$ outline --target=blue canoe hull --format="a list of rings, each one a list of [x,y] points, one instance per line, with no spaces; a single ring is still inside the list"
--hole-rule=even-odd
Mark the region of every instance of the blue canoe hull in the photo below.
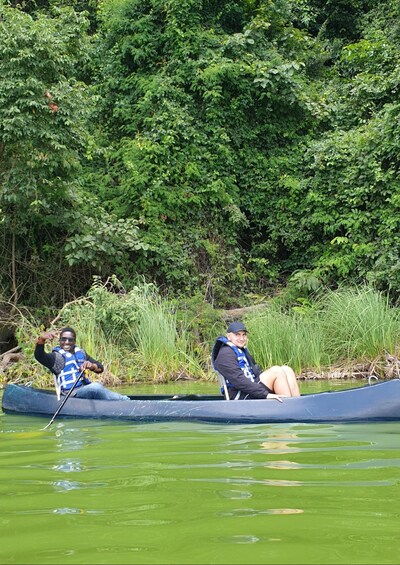
[[[225,401],[221,396],[185,395],[177,395],[131,396],[131,401],[112,401],[69,398],[57,417],[82,418],[103,418],[127,420],[134,422],[183,420],[222,423],[269,423],[292,422],[316,423],[321,422],[359,422],[400,420],[400,378],[351,389],[311,394],[295,398],[285,398],[282,403],[272,399],[267,400]],[[52,391],[12,384],[8,384],[3,393],[2,406],[3,412],[52,417],[60,404]]]

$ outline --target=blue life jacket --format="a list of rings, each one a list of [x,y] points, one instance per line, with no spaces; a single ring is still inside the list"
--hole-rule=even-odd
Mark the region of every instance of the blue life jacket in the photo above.
[[[86,354],[84,350],[76,346],[73,353],[62,349],[62,348],[58,346],[53,349],[53,351],[61,355],[64,359],[64,367],[62,371],[57,374],[57,383],[61,390],[69,390],[74,384],[81,372],[80,367],[86,359]],[[75,388],[90,383],[89,379],[85,375],[78,383]]]
[[[249,355],[247,348],[240,349],[236,346],[224,336],[219,336],[216,341],[213,348],[211,357],[213,369],[217,371],[214,363],[219,351],[221,347],[225,344],[232,348],[235,353],[240,368],[246,377],[253,382],[257,382],[257,378],[254,372],[251,364],[246,353]],[[228,388],[233,386],[226,377],[225,378]],[[222,394],[224,389],[221,389]]]

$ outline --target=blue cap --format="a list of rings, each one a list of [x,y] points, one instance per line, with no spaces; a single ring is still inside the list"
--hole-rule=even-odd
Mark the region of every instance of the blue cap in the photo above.
[[[248,332],[246,331],[248,331],[244,324],[242,322],[236,321],[237,322],[232,322],[228,327],[227,329],[227,333],[236,333],[240,331]]]

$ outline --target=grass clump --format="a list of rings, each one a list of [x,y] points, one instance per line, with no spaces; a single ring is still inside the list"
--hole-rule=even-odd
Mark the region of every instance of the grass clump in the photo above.
[[[284,310],[273,306],[263,314],[249,317],[246,322],[251,340],[249,347],[264,368],[276,364],[290,364],[297,374],[310,370],[317,372],[326,370],[330,368],[357,365],[382,359],[388,354],[397,357],[400,332],[400,313],[398,309],[391,306],[387,295],[365,286],[327,290],[308,308]]]
[[[65,326],[72,326],[77,334],[77,344],[93,357],[103,363],[105,370],[98,378],[106,384],[118,385],[142,380],[164,382],[181,378],[199,378],[205,375],[204,368],[194,350],[194,344],[189,331],[183,322],[178,323],[176,313],[168,301],[161,298],[154,285],[140,282],[129,291],[125,291],[117,280],[113,277],[104,284],[96,277],[93,285],[86,296],[65,305],[50,325],[52,329],[60,330]],[[51,383],[52,378],[47,370],[34,362],[33,353],[36,337],[45,329],[24,319],[19,332],[19,340],[23,345],[26,355],[26,362],[19,365],[19,371],[31,374],[34,370],[36,383],[43,374]]]
[[[325,350],[323,336],[319,329],[320,320],[311,312],[305,315],[292,311],[288,312],[273,306],[271,309],[246,321],[249,332],[249,348],[257,361],[263,369],[275,365],[290,365],[298,375],[306,368],[311,367],[317,370],[329,363],[329,356]]]

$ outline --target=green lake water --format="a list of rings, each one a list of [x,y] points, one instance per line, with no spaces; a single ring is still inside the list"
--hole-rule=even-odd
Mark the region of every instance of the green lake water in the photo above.
[[[0,470],[0,563],[7,564],[373,564],[400,563],[399,535],[400,527],[400,422],[360,424],[260,424],[246,425],[179,422],[139,424],[111,421],[57,419],[48,430],[41,430],[50,419],[0,414],[1,463]],[[215,384],[193,384],[171,385],[175,392],[215,392]],[[302,391],[312,391],[312,387],[347,387],[343,384],[301,383]],[[171,391],[166,387],[134,387],[139,393]]]

